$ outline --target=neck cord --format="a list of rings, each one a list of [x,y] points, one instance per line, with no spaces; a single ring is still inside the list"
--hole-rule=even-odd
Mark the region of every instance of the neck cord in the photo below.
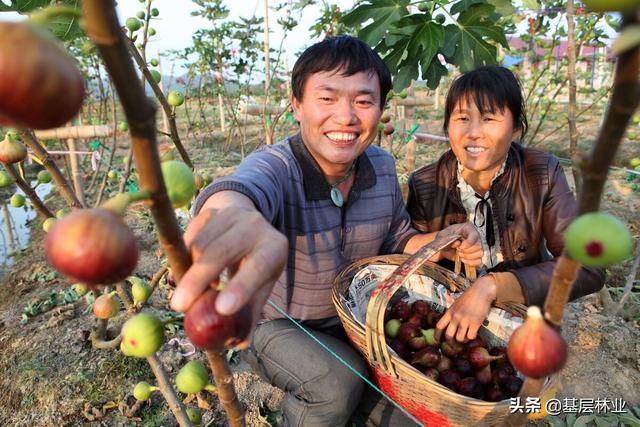
[[[329,184],[331,188],[330,192],[330,196],[333,203],[336,207],[342,207],[344,203],[343,197],[337,186],[344,182],[351,176],[355,169],[356,160],[354,160],[345,175],[333,184]]]

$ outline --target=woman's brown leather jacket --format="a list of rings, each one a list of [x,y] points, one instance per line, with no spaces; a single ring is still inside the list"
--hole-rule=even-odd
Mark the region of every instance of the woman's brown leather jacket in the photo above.
[[[527,305],[543,305],[547,293],[555,263],[554,258],[560,255],[564,247],[563,235],[565,230],[577,213],[577,205],[558,159],[550,154],[513,143],[510,148],[503,174],[494,181],[489,193],[493,211],[497,224],[504,261],[490,271],[511,271],[518,279]],[[424,232],[438,231],[452,224],[466,222],[467,215],[460,199],[457,186],[457,160],[450,149],[434,163],[420,168],[412,174],[409,181],[408,207],[415,229]],[[604,284],[604,270],[592,268],[581,268],[569,298],[574,299],[598,291]]]

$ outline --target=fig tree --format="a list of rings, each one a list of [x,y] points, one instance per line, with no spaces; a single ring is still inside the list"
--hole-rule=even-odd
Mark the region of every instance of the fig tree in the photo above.
[[[85,82],[75,60],[70,57],[60,42],[51,35],[25,22],[0,22],[0,101],[0,124],[35,129],[47,129],[60,126],[71,120],[79,111],[85,95]]]
[[[151,314],[143,312],[132,317],[123,324],[121,349],[125,355],[136,357],[148,357],[156,353],[163,343],[164,339],[164,328],[162,322],[155,316]]]
[[[55,223],[45,239],[45,250],[49,263],[60,272],[75,281],[79,281],[92,286],[113,283],[123,280],[132,273],[136,266],[138,258],[138,249],[136,239],[133,233],[118,214],[106,208],[76,210]]]
[[[595,267],[604,267],[621,261],[630,256],[633,243],[631,235],[627,227],[615,216],[601,212],[592,212],[581,215],[570,224],[565,233],[565,245],[569,254],[572,258],[586,266]]]
[[[164,180],[169,198],[174,208],[178,208],[187,205],[192,199],[195,193],[195,181],[192,170],[183,162],[175,160],[162,162],[161,167]]]

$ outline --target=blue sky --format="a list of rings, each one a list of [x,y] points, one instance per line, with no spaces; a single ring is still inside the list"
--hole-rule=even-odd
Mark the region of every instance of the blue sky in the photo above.
[[[157,53],[170,49],[182,49],[188,47],[191,43],[191,37],[195,30],[210,25],[206,20],[191,16],[190,12],[197,9],[196,5],[188,0],[154,0],[153,7],[157,7],[160,12],[158,19],[152,23],[151,27],[156,29],[157,33],[147,46],[147,58],[155,57]],[[292,67],[298,50],[318,40],[310,40],[310,33],[308,29],[320,15],[320,9],[316,6],[309,6],[305,10],[297,28],[288,34],[284,44],[290,67]],[[264,0],[235,0],[223,2],[230,11],[230,20],[239,17],[263,16],[264,6]],[[143,4],[136,0],[119,0],[117,9],[120,20],[123,24],[127,17],[134,16],[137,11],[142,10]],[[282,33],[278,31],[279,27],[276,23],[278,12],[270,8],[269,19],[271,31],[270,36],[270,44],[272,48],[277,48],[282,38]],[[335,0],[331,3],[338,5],[343,10],[349,10],[354,5],[354,0]],[[269,5],[274,5],[285,2],[285,0],[269,0]],[[176,68],[175,73],[181,74]]]

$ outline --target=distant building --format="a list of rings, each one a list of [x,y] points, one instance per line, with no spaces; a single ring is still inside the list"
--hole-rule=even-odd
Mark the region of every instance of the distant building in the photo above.
[[[526,76],[534,70],[549,66],[555,70],[560,68],[562,60],[568,57],[568,40],[562,40],[552,48],[552,39],[544,39],[537,44],[535,38],[532,45],[518,37],[508,37],[508,41],[511,48],[510,52],[505,52],[503,64],[507,66],[517,66],[520,76]],[[599,88],[610,73],[610,68],[607,63],[613,63],[615,58],[609,46],[597,46],[584,44],[576,54],[576,68],[578,72],[590,72],[590,83],[593,89]],[[547,57],[552,54],[552,58]]]

